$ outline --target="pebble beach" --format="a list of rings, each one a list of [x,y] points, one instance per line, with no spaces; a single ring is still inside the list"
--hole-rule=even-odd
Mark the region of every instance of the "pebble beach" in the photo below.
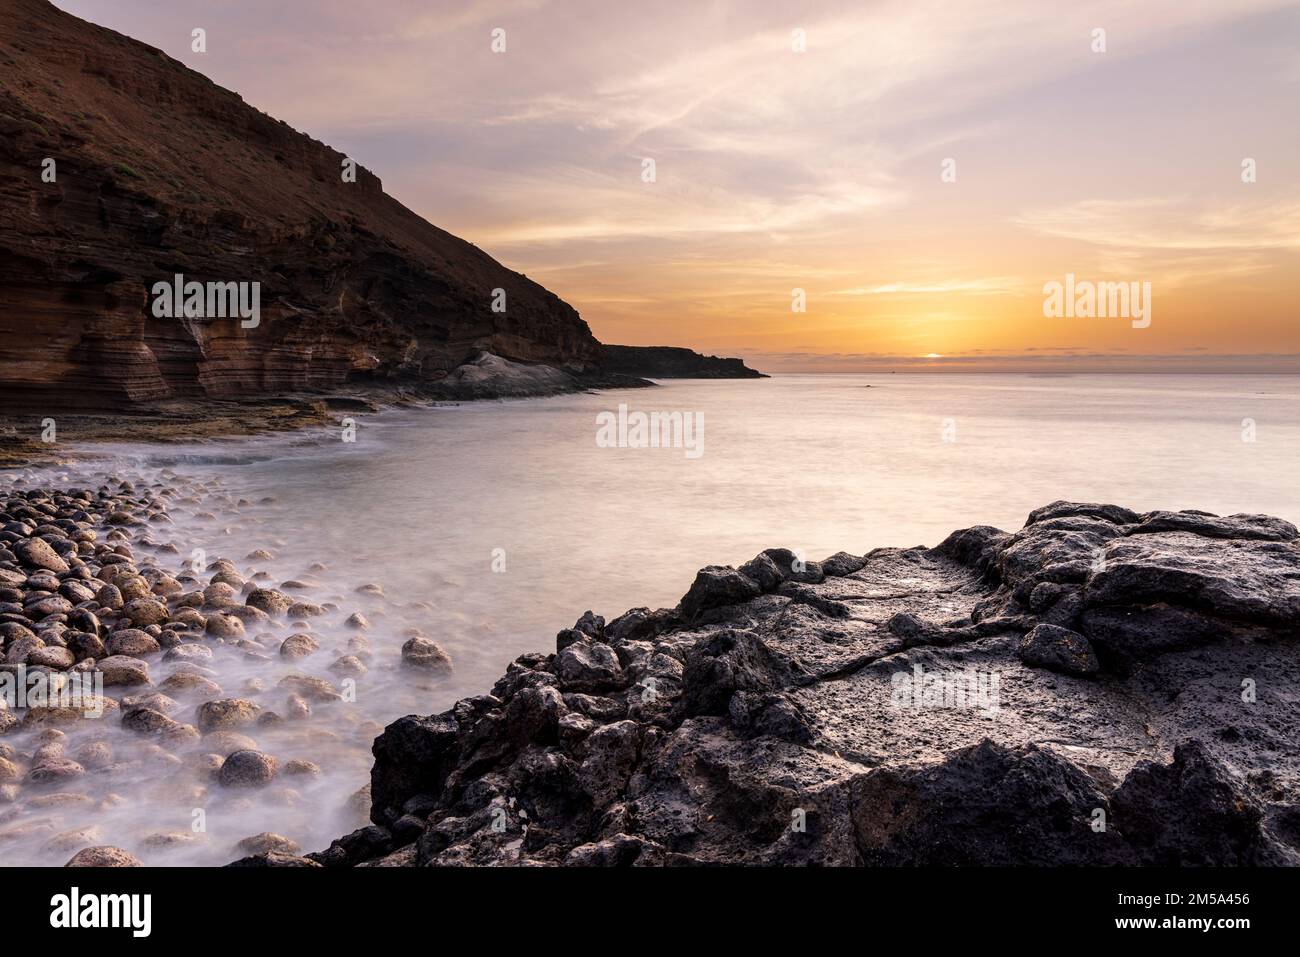
[[[372,740],[383,728],[358,703],[396,688],[416,698],[433,693],[454,667],[445,650],[419,626],[432,608],[426,603],[393,601],[379,581],[332,582],[325,562],[290,569],[276,561],[283,538],[243,546],[277,501],[239,499],[224,491],[219,480],[194,478],[169,469],[103,476],[98,484],[51,486],[46,475],[14,474],[0,493],[0,667],[8,693],[0,698],[0,851],[10,863],[54,865],[119,863],[218,864],[252,853],[306,850],[318,834],[364,823],[370,808],[366,782]]]

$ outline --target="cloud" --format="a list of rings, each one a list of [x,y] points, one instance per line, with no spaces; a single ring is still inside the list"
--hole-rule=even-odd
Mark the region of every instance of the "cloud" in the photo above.
[[[1166,289],[1198,285],[1231,283],[1290,267],[1280,260],[1300,249],[1300,201],[1221,202],[1214,206],[1202,199],[1174,198],[1115,200],[1090,199],[1021,213],[1014,220],[1015,224],[1036,234],[1092,246],[1096,258],[1079,264],[1079,269],[1094,268],[1104,276],[1138,276],[1161,284]]]
[[[936,294],[963,293],[973,295],[991,295],[1023,292],[1034,285],[1033,281],[1020,277],[989,277],[974,279],[921,282],[900,281],[867,287],[859,287],[833,291],[826,294],[833,296],[926,296]]]
[[[1300,249],[1300,201],[1293,200],[1279,204],[1273,199],[1248,204],[1241,202],[1212,206],[1187,198],[1115,200],[1087,199],[1055,207],[1026,211],[1012,220],[1018,225],[1043,235],[1076,240],[1084,243],[1135,250],[1194,251]]]
[[[1270,183],[1205,186],[1193,161],[1216,164],[1233,181],[1238,139],[1273,176],[1297,162],[1295,139],[1277,117],[1290,115],[1295,86],[1276,81],[1292,69],[1300,19],[1291,0],[1104,0],[1076,5],[1009,0],[992,7],[963,0],[833,0],[804,6],[773,0],[661,0],[653,4],[613,4],[603,0],[385,0],[280,0],[275,5],[182,0],[58,0],[60,6],[161,47],[272,114],[352,155],[381,176],[390,193],[425,217],[547,283],[584,313],[597,335],[709,345],[717,336],[755,344],[813,342],[952,353],[977,333],[990,349],[1039,348],[1041,331],[1016,318],[1019,299],[1065,271],[1159,279],[1162,288],[1199,286],[1204,309],[1232,309],[1237,334],[1285,352],[1300,344],[1297,324],[1280,312],[1300,234],[1300,201]],[[791,286],[807,287],[814,307],[795,323],[788,312]],[[198,22],[209,29],[209,54],[191,54],[188,31]],[[1166,312],[1163,330],[1202,337],[1205,329]],[[959,157],[960,182],[940,184],[939,160]],[[1091,30],[1100,25],[1108,31],[1108,52],[1090,52]],[[490,30],[507,30],[508,52],[491,52]],[[640,181],[645,158],[656,160],[656,183]],[[946,324],[962,324],[961,344],[943,340]],[[807,52],[790,48],[794,28],[806,30]]]

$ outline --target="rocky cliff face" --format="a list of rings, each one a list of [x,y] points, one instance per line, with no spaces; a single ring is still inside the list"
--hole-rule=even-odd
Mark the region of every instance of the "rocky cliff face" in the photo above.
[[[244,396],[371,382],[434,383],[481,350],[512,361],[566,364],[580,372],[597,357],[599,345],[572,307],[466,242],[434,227],[385,194],[377,177],[358,166],[354,182],[344,182],[344,156],[261,112],[156,49],[67,15],[43,0],[7,0],[0,8],[0,401],[6,409],[126,409],[165,399]],[[260,324],[249,328],[238,318],[156,318],[150,290],[178,274],[194,282],[260,283]],[[504,290],[504,313],[492,309],[496,289]]]
[[[681,347],[602,345],[599,361],[602,369],[612,373],[651,378],[764,378],[765,374],[750,368],[740,358],[724,358],[703,355]]]
[[[374,744],[372,825],[339,840],[323,853],[273,863],[374,864],[1099,864],[1243,865],[1300,864],[1300,542],[1294,525],[1265,516],[1172,512],[1135,513],[1119,507],[1058,502],[1035,511],[1014,535],[986,526],[957,531],[936,548],[885,549],[802,564],[786,549],[770,549],[740,568],[705,567],[676,609],[634,609],[611,622],[589,613],[557,637],[555,652],[521,656],[488,694],[463,700],[441,715],[396,720]]]

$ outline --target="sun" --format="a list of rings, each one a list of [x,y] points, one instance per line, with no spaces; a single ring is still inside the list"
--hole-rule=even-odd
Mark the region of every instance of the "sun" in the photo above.
[[[927,359],[937,359],[945,357],[941,354],[935,353],[929,353],[921,357]]]

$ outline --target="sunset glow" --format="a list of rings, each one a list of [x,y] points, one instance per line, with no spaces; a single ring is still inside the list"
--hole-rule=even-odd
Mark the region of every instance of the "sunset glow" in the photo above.
[[[572,302],[603,342],[678,345],[747,358],[769,370],[936,367],[1036,368],[1054,364],[1156,368],[1299,369],[1300,197],[1292,172],[1300,156],[1294,103],[1300,91],[1300,10],[1276,1],[1093,3],[1051,11],[1029,0],[990,12],[966,2],[815,3],[796,22],[787,6],[751,3],[620,5],[521,0],[486,11],[476,4],[309,2],[206,5],[189,0],[59,0],[63,8],[155,44],[268,112],[354,156],[381,176],[388,192],[437,225],[472,241]],[[1156,317],[1147,329],[1102,318],[1044,318],[1043,286],[1069,273],[1100,282],[1150,282]],[[187,37],[199,17],[222,53],[191,54]],[[507,52],[490,51],[490,31],[507,30]],[[791,294],[806,290],[807,312],[791,315]],[[804,53],[791,48],[795,29],[807,37]],[[1105,52],[1093,50],[1098,27],[1105,28]],[[654,182],[643,180],[644,161],[655,160]]]

